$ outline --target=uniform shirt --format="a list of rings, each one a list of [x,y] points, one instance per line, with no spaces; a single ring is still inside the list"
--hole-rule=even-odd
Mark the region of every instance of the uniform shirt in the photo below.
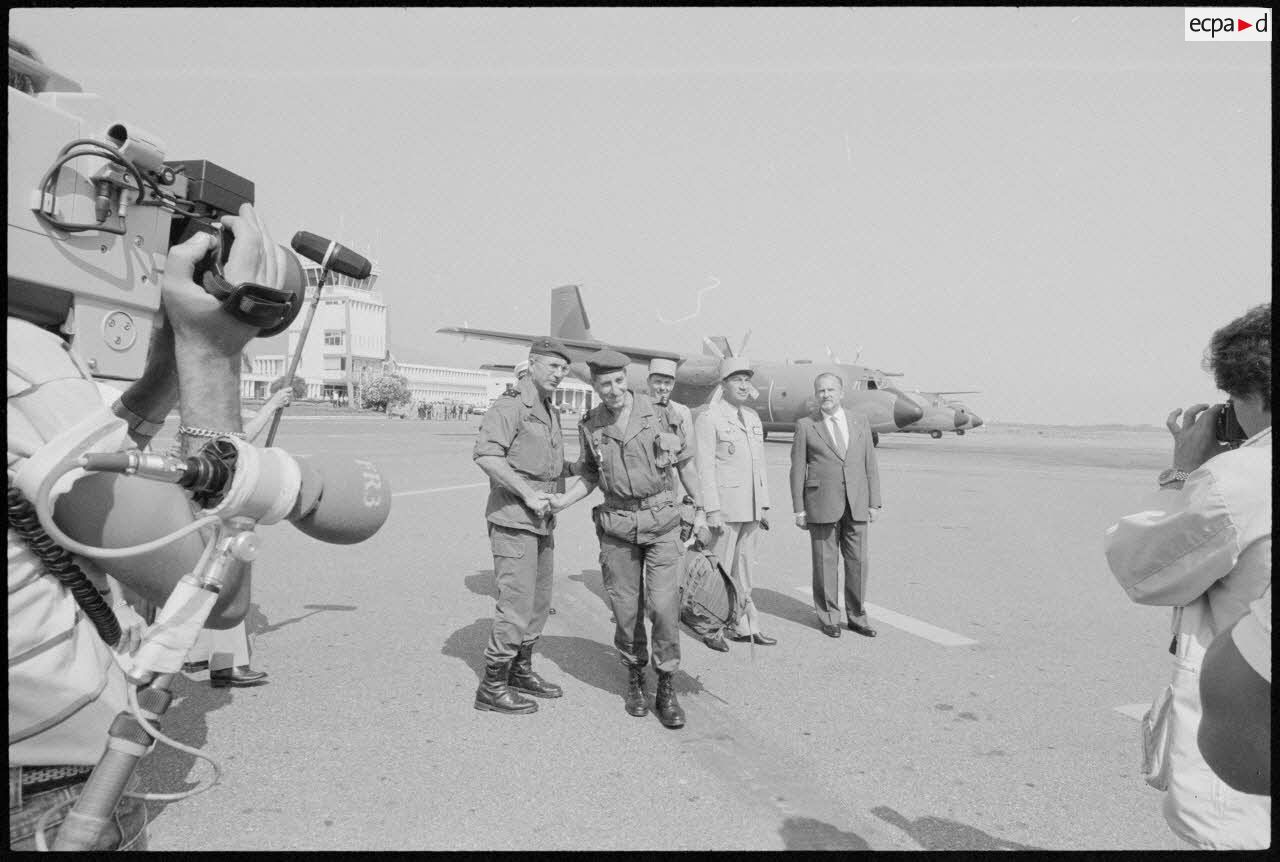
[[[770,506],[762,424],[757,413],[748,406],[737,407],[723,400],[707,406],[695,420],[695,449],[703,502],[707,512],[719,511],[726,522],[742,523],[760,520]]]
[[[642,499],[672,489],[669,480],[669,468],[685,462],[694,455],[690,443],[690,430],[679,415],[653,403],[645,394],[632,393],[633,403],[627,427],[621,434],[613,427],[615,417],[604,404],[599,404],[586,414],[579,425],[581,453],[577,471],[585,479],[599,486],[607,498]]]
[[[12,766],[95,765],[108,739],[106,732],[117,714],[127,708],[126,680],[114,657],[66,587],[48,573],[23,539],[11,529],[7,531],[8,585],[8,635],[9,761]],[[68,427],[94,409],[101,409],[104,401],[88,372],[59,338],[28,323],[8,318],[7,467],[11,474],[57,429]],[[86,559],[74,558],[88,574],[99,573]]]
[[[667,410],[672,416],[673,420],[677,420],[683,424],[687,436],[691,436],[694,425],[692,414],[690,408],[683,404],[669,399],[666,405]],[[687,493],[680,480],[677,469],[674,465],[669,469],[671,486],[676,496],[677,503],[681,502]]]
[[[1155,492],[1149,508],[1123,518],[1105,532],[1106,557],[1115,576],[1133,601],[1143,604],[1180,607],[1204,595],[1208,601],[1211,631],[1217,635],[1249,611],[1249,603],[1260,597],[1271,582],[1271,431],[1269,427],[1233,450],[1219,454],[1191,473],[1180,491],[1163,490]]]
[[[515,393],[501,395],[484,415],[473,452],[473,459],[489,456],[503,457],[515,472],[523,477],[537,490],[554,490],[553,485],[564,473],[564,448],[559,413],[551,406],[549,397],[543,399],[530,378],[521,380]],[[486,507],[486,520],[497,525],[547,536],[554,527],[554,516],[537,517],[524,505],[520,496],[491,478],[489,496]]]

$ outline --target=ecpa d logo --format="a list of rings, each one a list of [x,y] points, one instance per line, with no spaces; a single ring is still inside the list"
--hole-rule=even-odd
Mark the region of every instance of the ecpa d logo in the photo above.
[[[1266,42],[1272,41],[1269,28],[1270,9],[1246,7],[1189,7],[1185,9],[1184,41],[1239,41]]]

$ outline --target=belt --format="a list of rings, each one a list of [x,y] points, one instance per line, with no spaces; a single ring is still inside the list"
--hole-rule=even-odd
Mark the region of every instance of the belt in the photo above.
[[[629,511],[633,511],[656,508],[665,503],[670,503],[674,501],[674,494],[668,490],[643,498],[623,498],[606,496],[604,502],[606,508]]]
[[[63,765],[61,766],[43,766],[37,767],[23,766],[10,768],[11,777],[15,770],[20,773],[20,782],[24,793],[38,793],[56,789],[86,781],[95,767],[80,765]]]
[[[540,480],[524,477],[526,482],[536,491],[555,491],[559,479],[544,480]]]

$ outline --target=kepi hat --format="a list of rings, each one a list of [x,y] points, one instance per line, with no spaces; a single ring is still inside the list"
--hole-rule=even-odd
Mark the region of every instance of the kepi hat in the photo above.
[[[674,378],[676,377],[677,362],[668,358],[655,357],[650,361],[648,372],[650,376],[656,374]]]
[[[722,359],[719,370],[719,379],[723,381],[730,376],[737,373],[746,373],[749,377],[754,373],[750,365],[750,361],[746,357],[736,356],[730,356]]]

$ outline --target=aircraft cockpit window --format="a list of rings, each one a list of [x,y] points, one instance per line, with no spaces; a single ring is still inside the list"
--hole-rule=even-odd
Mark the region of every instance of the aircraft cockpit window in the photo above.
[[[875,390],[878,388],[876,382],[873,380],[867,380],[866,383],[866,388],[869,390]]]

